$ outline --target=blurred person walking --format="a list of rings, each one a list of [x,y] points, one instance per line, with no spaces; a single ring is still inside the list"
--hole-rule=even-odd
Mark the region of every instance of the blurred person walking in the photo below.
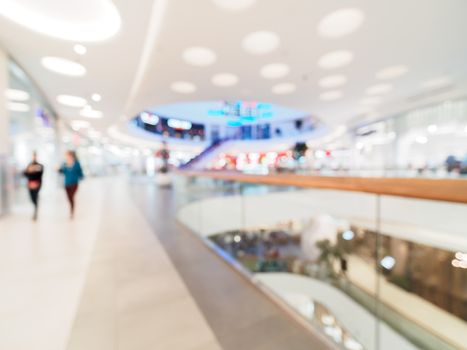
[[[64,175],[64,184],[67,196],[70,206],[70,216],[71,220],[74,216],[75,204],[75,195],[78,189],[79,182],[84,178],[83,172],[79,161],[77,157],[76,152],[72,151],[67,151],[65,154],[65,160],[64,164],[60,167],[59,172]]]
[[[26,168],[22,174],[27,178],[27,185],[30,197],[31,200],[34,206],[34,210],[33,219],[35,221],[37,220],[39,201],[39,194],[42,184],[42,180],[44,168],[42,164],[37,161],[37,155],[35,151],[32,156],[32,160]]]

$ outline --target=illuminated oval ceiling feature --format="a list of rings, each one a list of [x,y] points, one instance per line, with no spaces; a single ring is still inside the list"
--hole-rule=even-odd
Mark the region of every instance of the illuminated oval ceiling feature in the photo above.
[[[109,0],[73,0],[69,1],[57,0],[2,0],[0,3],[0,14],[14,22],[31,30],[41,34],[65,40],[84,42],[96,42],[106,40],[113,36],[119,31],[121,24],[120,14],[114,4]]]
[[[287,75],[290,71],[290,67],[286,64],[282,63],[271,63],[273,64],[268,64],[262,67],[260,71],[261,76],[267,79],[277,79],[282,78]]]
[[[217,59],[217,56],[214,51],[208,48],[204,47],[191,47],[184,50],[182,57],[185,61],[187,63],[194,66],[198,66],[202,67],[211,65],[215,63]]]
[[[279,36],[275,33],[270,31],[262,30],[248,34],[243,40],[242,45],[243,49],[249,53],[255,55],[261,55],[270,53],[274,51],[278,48],[280,44],[280,40]]]
[[[175,92],[185,94],[189,94],[194,92],[197,90],[196,85],[192,84],[194,83],[183,81],[176,81],[171,84],[171,89]]]
[[[233,86],[237,84],[239,79],[236,75],[229,73],[221,73],[214,75],[211,80],[212,84],[213,84],[220,87],[228,87]]]
[[[213,0],[214,3],[219,7],[224,10],[234,12],[239,12],[244,10],[252,6],[256,1],[257,0]]]
[[[53,72],[63,75],[71,76],[76,77],[82,76],[86,74],[86,68],[82,65],[76,62],[72,61],[59,57],[54,57],[48,56],[43,58],[42,58],[41,62],[44,67],[45,68]]]
[[[321,20],[318,26],[318,31],[321,36],[329,38],[339,38],[350,34],[358,29],[361,25],[365,18],[364,14],[360,9],[352,8],[344,8],[336,11],[328,15]]]

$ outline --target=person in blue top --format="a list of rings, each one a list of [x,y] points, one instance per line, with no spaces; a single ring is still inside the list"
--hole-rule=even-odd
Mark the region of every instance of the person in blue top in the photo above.
[[[77,158],[76,152],[72,151],[67,151],[65,154],[65,160],[64,164],[60,167],[59,172],[64,175],[64,183],[67,196],[70,206],[70,216],[72,219],[74,215],[75,203],[75,195],[78,189],[79,182],[84,178],[83,172],[80,163]]]

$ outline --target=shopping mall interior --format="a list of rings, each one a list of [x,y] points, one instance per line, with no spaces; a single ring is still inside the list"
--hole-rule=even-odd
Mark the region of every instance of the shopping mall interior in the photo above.
[[[0,0],[0,350],[290,350],[313,349],[364,350],[467,350],[467,0],[137,0]]]

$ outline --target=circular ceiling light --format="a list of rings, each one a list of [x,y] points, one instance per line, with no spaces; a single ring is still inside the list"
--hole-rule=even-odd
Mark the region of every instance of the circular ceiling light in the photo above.
[[[256,55],[261,55],[269,53],[275,50],[279,47],[280,42],[280,38],[276,33],[269,31],[257,31],[247,35],[242,42],[242,46],[244,50],[251,54]]]
[[[385,80],[397,78],[406,74],[409,70],[407,66],[403,65],[396,65],[394,66],[390,66],[385,68],[381,70],[376,73],[376,78],[381,80]]]
[[[96,0],[62,1],[10,0],[2,0],[0,7],[0,14],[14,22],[36,32],[61,39],[78,42],[93,42],[105,40],[113,36],[119,31],[121,24],[121,19],[117,9],[111,0]]]
[[[84,107],[87,103],[86,99],[83,98],[78,96],[68,95],[64,94],[62,95],[58,95],[56,99],[58,103],[59,103],[66,106],[73,107],[78,107],[76,108]]]
[[[192,83],[184,81],[176,81],[178,82],[173,82],[171,85],[171,89],[175,92],[184,94],[188,94],[192,93],[196,91],[196,86]]]
[[[7,89],[5,93],[7,99],[14,101],[25,101],[29,100],[30,96],[31,95],[27,92],[22,90],[14,89]]]
[[[213,0],[213,3],[219,7],[225,10],[233,12],[236,12],[244,10],[252,6],[256,1],[257,0]]]
[[[343,85],[347,82],[347,78],[343,75],[331,75],[333,76],[328,76],[323,78],[319,80],[319,86],[323,88],[332,88],[339,87]]]
[[[237,84],[239,79],[236,75],[229,73],[221,73],[214,75],[211,80],[212,84],[221,87],[229,87]]]
[[[330,52],[322,56],[319,60],[318,64],[321,68],[328,69],[334,69],[342,67],[352,62],[354,58],[354,56],[352,52],[345,50],[339,50]]]
[[[84,46],[80,44],[75,44],[73,50],[74,48],[75,53],[77,53],[79,55],[85,55],[87,51],[87,48]]]
[[[370,87],[366,89],[366,93],[369,95],[376,95],[385,94],[391,91],[393,88],[391,85],[387,84],[378,84],[380,85],[375,85]]]
[[[7,105],[8,110],[16,112],[26,112],[30,110],[30,108],[28,104],[15,102],[8,102]]]
[[[366,98],[363,98],[360,102],[362,105],[369,106],[377,105],[381,103],[382,102],[381,98],[377,97],[370,97]]]
[[[364,20],[364,14],[361,10],[354,8],[347,8],[338,10],[324,17],[320,22],[318,26],[318,30],[319,34],[323,37],[330,38],[339,38],[347,35],[355,31],[360,27]]]
[[[277,95],[284,95],[294,93],[292,92],[296,91],[296,85],[295,85],[291,83],[279,83],[281,84],[277,84],[272,87],[272,93],[276,94]]]
[[[101,111],[95,110],[91,108],[83,108],[80,112],[80,116],[87,118],[94,119],[98,119],[103,117],[103,113]]]
[[[434,89],[444,87],[450,85],[452,82],[450,78],[448,77],[441,77],[437,78],[431,79],[421,83],[421,87],[424,89]]]
[[[91,99],[95,102],[100,102],[102,98],[100,94],[94,93],[93,95],[92,93]]]
[[[62,58],[58,57],[52,57],[48,56],[43,58],[42,58],[41,62],[44,67],[49,70],[59,74],[76,77],[86,75],[86,68],[79,63]]]
[[[198,66],[208,66],[213,64],[216,62],[217,58],[216,54],[211,49],[203,47],[192,47],[184,50],[182,56],[185,62],[191,65]]]
[[[272,63],[266,65],[261,68],[260,73],[263,78],[270,79],[277,79],[285,77],[290,72],[290,68],[287,64],[281,63]]]
[[[343,96],[342,92],[338,90],[332,90],[334,91],[329,91],[321,93],[319,97],[321,100],[326,101],[331,101],[339,99]]]

